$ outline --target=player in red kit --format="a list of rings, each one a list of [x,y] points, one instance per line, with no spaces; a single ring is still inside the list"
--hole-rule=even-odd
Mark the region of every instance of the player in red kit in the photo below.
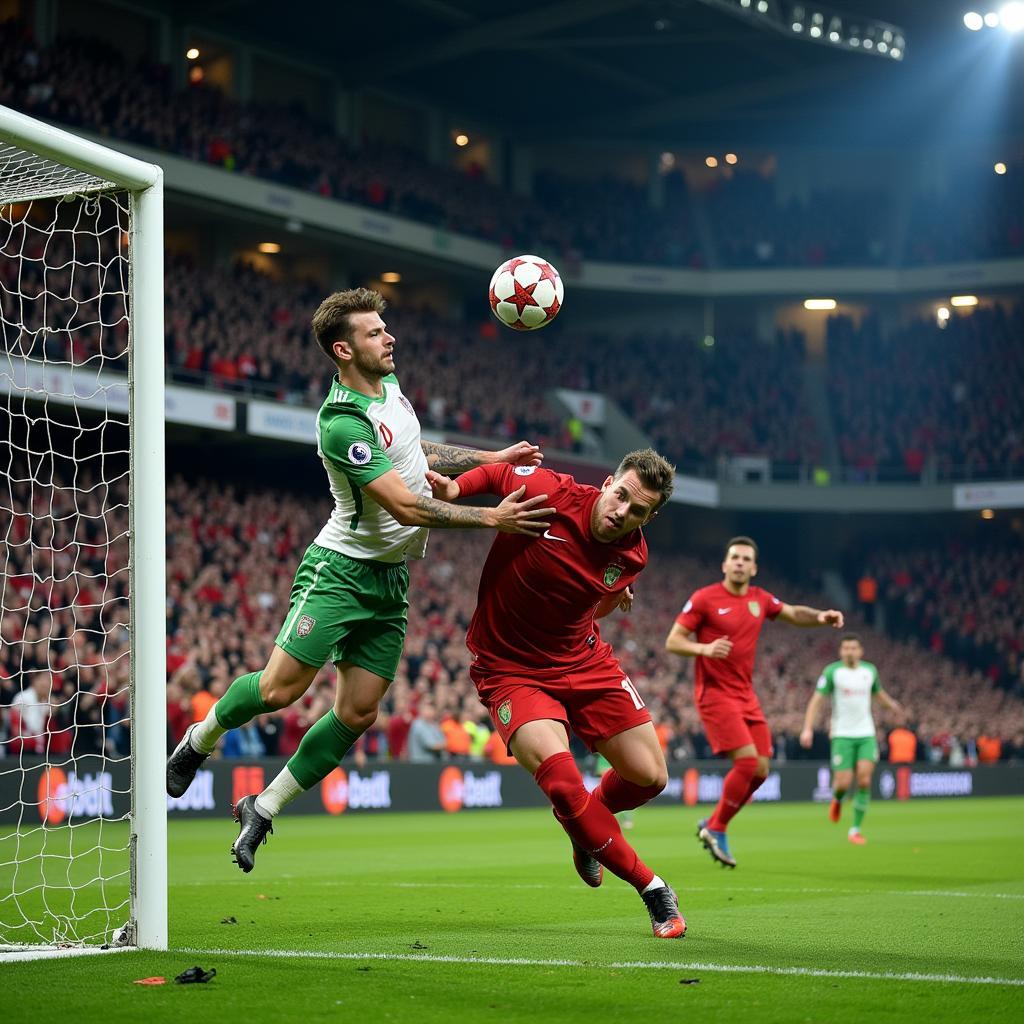
[[[473,469],[453,481],[432,472],[428,476],[436,496],[450,501],[482,493],[506,495],[526,487],[516,500],[545,496],[550,526],[540,538],[502,537],[492,545],[481,574],[477,606],[466,641],[474,656],[470,674],[502,740],[551,801],[555,816],[572,840],[575,869],[590,887],[601,885],[604,867],[635,887],[648,909],[655,938],[682,937],[686,929],[673,889],[642,861],[622,834],[614,813],[640,806],[660,793],[668,780],[664,757],[645,703],[600,634],[596,620],[618,608],[628,612],[632,602],[631,586],[647,563],[647,548],[641,527],[650,521],[671,494],[675,470],[662,456],[648,449],[628,454],[600,489],[579,484],[570,476],[534,467],[489,466]],[[593,793],[588,793],[569,749],[568,728],[612,764]]]
[[[730,539],[722,566],[723,581],[696,591],[684,606],[665,641],[668,652],[696,658],[695,702],[713,751],[731,757],[732,766],[724,781],[722,795],[711,817],[698,822],[698,837],[713,858],[726,867],[737,866],[730,852],[726,832],[728,823],[751,798],[768,774],[772,750],[771,733],[752,684],[756,645],[766,619],[779,619],[794,625],[844,627],[843,612],[790,605],[750,582],[757,572],[758,545],[747,536]]]

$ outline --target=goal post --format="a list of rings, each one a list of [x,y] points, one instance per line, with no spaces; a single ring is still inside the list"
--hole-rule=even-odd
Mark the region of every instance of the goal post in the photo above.
[[[0,473],[9,471],[10,509],[0,508],[2,615],[20,599],[6,577],[9,572],[23,572],[20,534],[13,529],[28,529],[27,551],[34,558],[42,551],[56,565],[56,557],[83,550],[74,529],[106,531],[98,581],[75,562],[76,581],[100,595],[91,599],[100,656],[82,664],[102,681],[93,704],[108,709],[115,677],[125,676],[126,738],[124,759],[131,773],[127,836],[116,852],[127,854],[127,906],[109,897],[90,925],[76,928],[77,890],[50,916],[24,908],[46,902],[51,866],[41,864],[38,882],[17,882],[8,890],[5,863],[14,879],[23,866],[2,853],[5,824],[0,818],[0,958],[5,947],[56,946],[75,949],[108,944],[167,949],[167,854],[164,774],[166,756],[164,463],[163,170],[0,106],[0,300],[3,300],[0,400],[9,436]],[[89,647],[72,629],[62,636],[55,623],[80,621],[68,597],[44,599],[36,569],[28,580],[28,597],[11,618],[23,632],[22,669],[30,640],[51,654],[57,641],[67,662],[79,647]],[[51,503],[41,544],[32,533],[34,508],[25,511],[15,498],[16,467],[42,457],[52,474],[46,487]],[[30,735],[11,743],[0,706],[0,776],[51,762],[51,725],[37,759],[23,754]],[[80,883],[72,878],[76,853],[67,840],[66,884],[54,887],[105,891],[102,807],[93,826],[100,838],[88,850],[101,870]],[[40,860],[54,857],[45,844],[58,826],[69,830],[86,827],[75,823],[72,810],[66,824],[17,810],[42,834]],[[100,451],[88,451],[83,458],[100,467],[97,486],[75,463],[83,435]],[[22,783],[21,801],[44,813],[53,794]],[[110,578],[122,570],[112,552],[124,548],[127,584],[116,599],[128,606],[118,611]],[[73,740],[82,727],[78,716],[82,687],[49,707],[73,705]],[[107,759],[110,723],[105,709],[95,726],[103,744],[94,756]],[[111,608],[125,619],[105,665]],[[28,466],[19,492],[38,495],[37,469]],[[44,295],[17,294],[23,278],[42,279]],[[54,512],[53,495],[62,489],[74,512],[67,517]],[[50,568],[49,594],[68,586],[56,568]],[[48,310],[74,308],[69,321],[47,322]],[[127,445],[105,448],[107,433],[127,434]],[[123,540],[119,549],[108,523],[124,519]],[[61,485],[54,483],[58,461],[71,464]],[[45,612],[48,634],[32,625],[32,616]],[[66,547],[60,547],[57,526],[73,531]],[[118,352],[109,351],[126,323],[126,341]],[[41,429],[54,450],[33,447]],[[29,920],[20,930],[10,923],[21,912]],[[15,843],[32,856],[37,842]],[[74,438],[71,451],[60,450],[63,437]],[[17,438],[29,438],[22,453]]]

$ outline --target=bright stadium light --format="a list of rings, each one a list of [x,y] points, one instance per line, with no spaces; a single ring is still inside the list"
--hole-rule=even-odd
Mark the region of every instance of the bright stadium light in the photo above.
[[[1007,167],[1004,162],[1000,161],[995,163],[993,168],[994,172],[998,175],[1005,175],[1007,172]]]
[[[951,312],[949,308],[945,306],[939,306],[936,310],[936,317],[939,328],[945,328],[947,325],[951,315]]]
[[[467,146],[470,140],[467,134],[463,133],[459,133],[454,136],[454,143],[461,148]]]
[[[980,31],[984,26],[984,19],[980,13],[972,11],[964,14],[963,19],[965,27],[972,31]]]
[[[390,271],[381,273],[381,280],[383,283],[396,284],[401,281],[401,273],[394,271]]]
[[[730,152],[725,155],[725,160],[727,164],[732,165],[736,165],[738,162],[738,158],[736,154]]]
[[[705,158],[705,163],[708,168],[717,168],[719,163],[717,158],[714,156],[709,156]]]
[[[266,254],[276,254],[281,252],[281,245],[276,242],[260,242],[257,247],[259,252]]]
[[[199,49],[195,47],[190,47],[186,52],[186,57],[189,61],[199,59],[200,53]]]
[[[810,310],[818,310],[829,311],[834,310],[837,306],[837,300],[830,298],[810,298],[805,300],[803,304],[805,309]]]
[[[977,306],[979,301],[976,295],[959,295],[951,297],[950,304],[955,307],[970,307]]]
[[[1005,30],[1012,33],[1020,32],[1024,27],[1024,3],[1018,2],[1013,2],[1005,4],[1000,10],[999,15],[1000,23]]]
[[[994,28],[998,27],[1000,20],[999,14],[993,11],[985,14],[984,19],[984,24],[990,28]]]

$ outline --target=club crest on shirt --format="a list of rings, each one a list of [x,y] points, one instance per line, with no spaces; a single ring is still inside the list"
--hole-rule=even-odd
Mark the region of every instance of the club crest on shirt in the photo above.
[[[510,699],[505,699],[499,706],[497,710],[497,715],[499,720],[504,726],[508,726],[512,718],[512,707]]]
[[[316,621],[314,617],[307,615],[302,615],[299,619],[296,625],[296,633],[299,638],[305,638],[311,633],[315,625]]]
[[[759,617],[761,612],[760,602],[756,600],[748,601],[748,608],[751,614],[755,617]]]
[[[622,566],[613,564],[606,567],[603,578],[604,585],[610,588],[618,581],[623,571]]]

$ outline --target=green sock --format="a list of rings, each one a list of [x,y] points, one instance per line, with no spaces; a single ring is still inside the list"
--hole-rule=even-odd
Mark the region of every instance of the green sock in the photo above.
[[[331,709],[312,726],[303,737],[296,752],[288,762],[287,767],[303,790],[307,790],[323,779],[338,766],[343,756],[357,740],[360,734],[343,723]]]
[[[833,789],[833,798],[841,803],[844,798],[847,790],[841,790]]]
[[[254,672],[236,678],[214,707],[216,719],[223,729],[228,730],[243,726],[257,716],[274,710],[265,704],[260,694],[259,683],[262,672]]]
[[[859,830],[870,801],[870,792],[865,789],[858,789],[853,801],[853,827]]]

